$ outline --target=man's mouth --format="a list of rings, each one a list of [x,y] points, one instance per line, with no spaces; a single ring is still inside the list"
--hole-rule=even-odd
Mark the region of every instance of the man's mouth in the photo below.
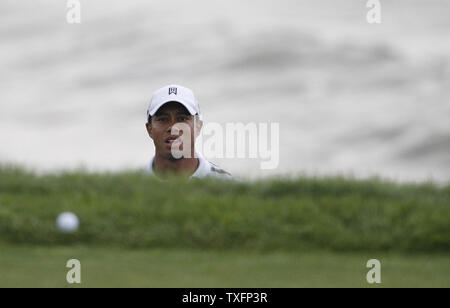
[[[181,141],[179,137],[176,137],[172,136],[167,138],[166,137],[165,143],[171,145],[175,143],[181,143]]]

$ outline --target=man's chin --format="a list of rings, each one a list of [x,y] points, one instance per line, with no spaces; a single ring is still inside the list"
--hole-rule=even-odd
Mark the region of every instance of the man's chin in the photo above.
[[[175,161],[180,160],[184,158],[185,157],[181,155],[176,157],[172,155],[171,154],[169,159],[173,161]]]
[[[168,147],[164,147],[162,151],[159,151],[160,155],[164,157],[166,159],[175,161],[178,160],[185,158],[191,158],[195,157],[193,154],[193,150],[191,155],[184,155],[187,154],[183,152],[183,147],[179,148],[175,147],[175,149],[172,149]]]
[[[176,153],[172,153],[171,151],[164,153],[163,157],[168,160],[175,161],[179,160],[184,158],[185,157],[181,153],[177,155]]]

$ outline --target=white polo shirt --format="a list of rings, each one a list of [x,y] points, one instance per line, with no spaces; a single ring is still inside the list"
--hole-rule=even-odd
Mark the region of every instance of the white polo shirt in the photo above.
[[[201,154],[196,153],[199,160],[199,164],[196,170],[189,178],[204,178],[208,177],[227,180],[234,180],[231,174],[227,172],[220,167],[210,162],[200,155]],[[154,155],[147,165],[144,171],[149,174],[157,177],[153,170]]]

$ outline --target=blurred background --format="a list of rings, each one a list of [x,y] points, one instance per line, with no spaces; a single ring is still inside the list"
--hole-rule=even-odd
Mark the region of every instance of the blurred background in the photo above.
[[[81,24],[66,24],[66,1],[36,0],[1,0],[0,8],[0,163],[14,163],[42,172],[83,167],[94,171],[143,168],[154,153],[153,145],[145,130],[146,110],[152,92],[170,82],[193,88],[199,100],[205,122],[280,122],[280,164],[276,170],[260,170],[258,159],[210,159],[235,175],[252,178],[301,173],[329,175],[343,174],[364,177],[375,175],[402,181],[432,180],[448,183],[450,170],[450,2],[445,0],[410,0],[382,1],[382,24],[368,24],[366,1],[236,0],[194,0],[113,1],[99,0],[81,1]]]

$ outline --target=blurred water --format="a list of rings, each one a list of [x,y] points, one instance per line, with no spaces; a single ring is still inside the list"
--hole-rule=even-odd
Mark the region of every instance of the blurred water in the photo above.
[[[193,88],[198,96],[206,122],[280,122],[280,166],[275,170],[260,170],[258,159],[211,159],[234,174],[246,177],[261,177],[277,174],[352,174],[358,176],[377,175],[407,181],[430,179],[447,182],[450,174],[450,0],[417,1],[382,1],[382,25],[369,25],[366,21],[366,1],[321,1],[275,0],[116,1],[96,0],[82,1],[82,24],[67,25],[65,1],[38,0],[1,0],[0,6],[0,162],[13,162],[44,171],[84,166],[92,170],[113,170],[143,167],[154,152],[144,127],[146,107],[152,92],[163,85],[177,83]]]

